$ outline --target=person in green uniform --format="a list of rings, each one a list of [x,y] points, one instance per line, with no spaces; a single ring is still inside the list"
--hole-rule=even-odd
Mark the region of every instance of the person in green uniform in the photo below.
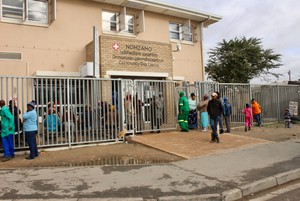
[[[189,130],[188,123],[189,105],[188,100],[185,95],[184,97],[184,92],[180,92],[179,94],[180,96],[179,103],[179,107],[178,122],[181,129],[181,132],[188,132]]]
[[[12,114],[10,112],[8,108],[5,104],[5,102],[4,100],[0,100],[0,105],[1,111],[0,109],[1,125],[1,133],[2,143],[4,155],[2,159],[3,162],[7,161],[14,157],[15,156],[14,143],[13,139],[15,130],[14,125],[14,118]]]

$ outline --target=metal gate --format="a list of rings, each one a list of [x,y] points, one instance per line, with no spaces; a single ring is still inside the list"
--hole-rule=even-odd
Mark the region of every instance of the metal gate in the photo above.
[[[162,130],[172,130],[176,129],[177,121],[177,107],[176,103],[177,95],[175,89],[175,82],[171,81],[140,80],[135,80],[134,83],[135,88],[134,92],[135,94],[133,100],[134,106],[135,128],[137,133],[148,131],[155,132],[159,132]]]
[[[105,142],[118,141],[117,135],[124,127],[125,118],[124,111],[124,103],[123,94],[132,89],[132,81],[128,80],[108,79],[95,79],[63,78],[59,79],[47,78],[34,78],[34,86],[35,95],[34,99],[37,104],[37,111],[39,118],[39,135],[40,137],[39,142],[41,146],[65,145],[69,145],[100,142]]]

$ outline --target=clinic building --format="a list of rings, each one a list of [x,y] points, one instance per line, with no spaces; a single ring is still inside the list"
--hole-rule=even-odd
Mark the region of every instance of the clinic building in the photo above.
[[[89,77],[139,79],[171,80],[182,81],[204,81],[203,40],[203,29],[219,21],[222,17],[215,15],[152,0],[49,0],[0,0],[0,67],[2,76],[50,76]],[[92,61],[97,61],[98,66],[95,70]],[[95,55],[100,55],[96,59]]]

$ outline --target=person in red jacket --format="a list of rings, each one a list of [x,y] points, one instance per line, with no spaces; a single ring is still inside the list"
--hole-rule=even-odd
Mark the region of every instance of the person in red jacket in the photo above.
[[[262,126],[261,113],[261,108],[257,101],[254,99],[252,99],[252,112],[254,120],[256,121],[258,126]]]
[[[249,131],[251,130],[252,120],[252,111],[250,107],[250,104],[246,103],[246,106],[242,112],[245,116],[245,131],[246,133],[248,129]]]

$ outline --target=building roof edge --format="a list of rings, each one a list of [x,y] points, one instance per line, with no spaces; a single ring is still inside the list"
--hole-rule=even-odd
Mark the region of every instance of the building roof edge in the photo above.
[[[187,8],[180,6],[166,3],[154,0],[112,0],[108,2],[109,1],[103,0],[92,0],[94,1],[111,4],[123,6],[131,8],[134,8],[152,12],[182,18],[192,20],[200,23],[205,22],[205,26],[208,26],[212,24],[217,22],[222,19],[222,17],[217,15],[205,12],[200,11],[193,9]]]

